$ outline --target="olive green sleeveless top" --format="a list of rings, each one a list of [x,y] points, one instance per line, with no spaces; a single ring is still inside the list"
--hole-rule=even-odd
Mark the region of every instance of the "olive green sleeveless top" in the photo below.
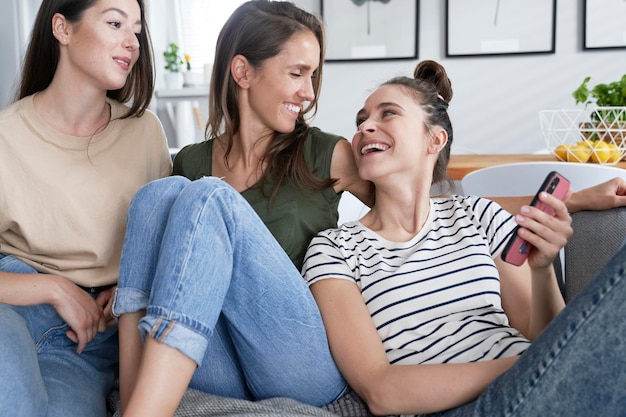
[[[320,191],[300,190],[290,181],[284,181],[270,205],[269,196],[275,184],[267,182],[264,194],[258,184],[240,193],[250,204],[288,255],[297,268],[301,270],[305,253],[311,240],[319,231],[337,227],[339,202],[341,193],[337,194],[332,187]],[[193,180],[212,175],[212,151],[213,139],[203,142],[189,145],[181,149],[174,159],[173,175],[181,175]],[[335,145],[342,138],[321,131],[317,128],[310,128],[305,140],[304,157],[311,171],[321,178],[330,178],[330,169],[332,156]]]

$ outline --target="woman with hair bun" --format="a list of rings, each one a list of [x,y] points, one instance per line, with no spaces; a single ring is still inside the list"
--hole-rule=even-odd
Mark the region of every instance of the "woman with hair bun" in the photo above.
[[[439,416],[487,416],[622,415],[626,398],[626,373],[620,365],[626,362],[623,336],[626,331],[626,247],[610,263],[580,295],[565,307],[552,264],[572,233],[571,220],[564,203],[548,193],[540,193],[540,200],[555,211],[554,217],[534,207],[524,206],[515,217],[490,200],[471,196],[430,197],[431,183],[442,181],[449,158],[453,135],[447,111],[452,95],[451,84],[442,66],[427,60],[416,67],[415,78],[396,77],[384,83],[368,96],[362,109],[358,111],[352,146],[360,177],[375,184],[375,204],[362,219],[322,232],[312,240],[304,261],[303,274],[320,309],[334,359],[349,384],[376,415],[421,414],[435,413]],[[534,246],[526,263],[519,268],[501,261],[500,254],[518,224],[520,235]]]

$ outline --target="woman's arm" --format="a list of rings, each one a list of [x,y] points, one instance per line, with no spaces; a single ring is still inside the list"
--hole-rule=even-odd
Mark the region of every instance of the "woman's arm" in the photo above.
[[[586,210],[603,210],[617,207],[626,206],[626,181],[618,177],[592,187],[587,188],[574,193],[566,201],[567,208],[570,213]]]
[[[67,336],[78,345],[77,351],[81,352],[89,341],[93,339],[97,333],[106,330],[106,320],[102,309],[89,294],[70,281],[60,276],[49,274],[21,274],[5,272],[0,272],[0,303],[21,306],[44,304],[51,304],[57,312],[69,325],[72,330],[67,332]]]
[[[508,369],[516,361],[516,357],[466,364],[420,365],[389,365],[383,346],[358,288],[353,282],[340,279],[325,279],[312,284],[311,290],[320,309],[328,336],[332,354],[340,370],[351,386],[366,402],[371,412],[378,415],[397,414],[416,414],[440,411],[461,405],[474,399],[498,376]]]
[[[331,166],[331,177],[338,180],[335,186],[335,192],[348,191],[355,196],[362,202],[369,207],[373,206],[374,198],[374,186],[368,181],[364,181],[359,177],[357,168],[354,159],[350,143],[346,139],[341,139],[335,146],[332,157]]]
[[[588,188],[572,193],[566,201],[567,210],[571,213],[586,210],[603,210],[617,207],[626,206],[626,182],[621,178],[614,178],[610,180]],[[511,213],[517,213],[523,205],[529,204],[533,196],[512,197],[500,196],[498,197],[489,197],[489,199],[494,201],[501,205],[504,209]]]
[[[509,265],[498,259],[496,261],[501,281],[502,304],[511,324],[532,341],[564,307],[564,301],[561,294],[553,267],[553,262],[562,247],[567,243],[567,239],[572,235],[571,220],[564,203],[547,193],[541,193],[540,200],[555,210],[554,217],[534,207],[522,206],[520,213],[516,216],[516,220],[521,227],[518,233],[533,246],[527,262],[520,267]]]
[[[508,318],[510,326],[518,330],[526,337],[530,339],[530,321],[532,305],[532,295],[531,270],[526,261],[519,267],[505,262],[498,256],[495,260],[496,265],[500,279],[501,304]]]

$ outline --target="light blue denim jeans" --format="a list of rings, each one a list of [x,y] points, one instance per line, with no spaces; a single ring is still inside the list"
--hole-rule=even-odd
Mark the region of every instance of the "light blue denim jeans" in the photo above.
[[[512,368],[492,383],[476,401],[456,409],[430,415],[450,417],[489,416],[535,417],[540,416],[604,416],[609,417],[626,416],[626,247],[622,246],[620,250],[596,277],[566,307],[544,330]]]
[[[131,202],[127,222],[127,231],[122,256],[120,278],[113,307],[115,316],[147,309],[139,325],[143,338],[147,335],[180,351],[199,364],[189,387],[213,394],[246,399],[262,399],[272,397],[287,397],[317,406],[333,402],[347,387],[331,356],[321,316],[313,298],[300,273],[246,200],[228,184],[216,178],[208,177],[191,182],[183,177],[175,176],[154,181],[141,188]]]
[[[61,417],[74,416],[103,417],[107,415],[106,398],[113,385],[118,362],[117,328],[111,328],[104,333],[99,333],[79,355],[76,351],[77,347],[65,334],[69,327],[50,304],[22,307],[0,304],[0,416],[22,417]],[[14,257],[0,254],[0,270],[7,272],[24,273],[38,273],[33,268]]]

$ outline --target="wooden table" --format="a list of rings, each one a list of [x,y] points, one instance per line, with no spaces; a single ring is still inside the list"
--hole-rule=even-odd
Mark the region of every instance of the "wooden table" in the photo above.
[[[467,174],[475,170],[495,165],[522,162],[535,162],[548,161],[552,162],[557,161],[556,156],[549,154],[484,154],[480,155],[476,154],[464,154],[462,155],[452,155],[447,170],[448,177],[453,180],[461,180]],[[614,166],[626,169],[626,161],[622,160]]]

